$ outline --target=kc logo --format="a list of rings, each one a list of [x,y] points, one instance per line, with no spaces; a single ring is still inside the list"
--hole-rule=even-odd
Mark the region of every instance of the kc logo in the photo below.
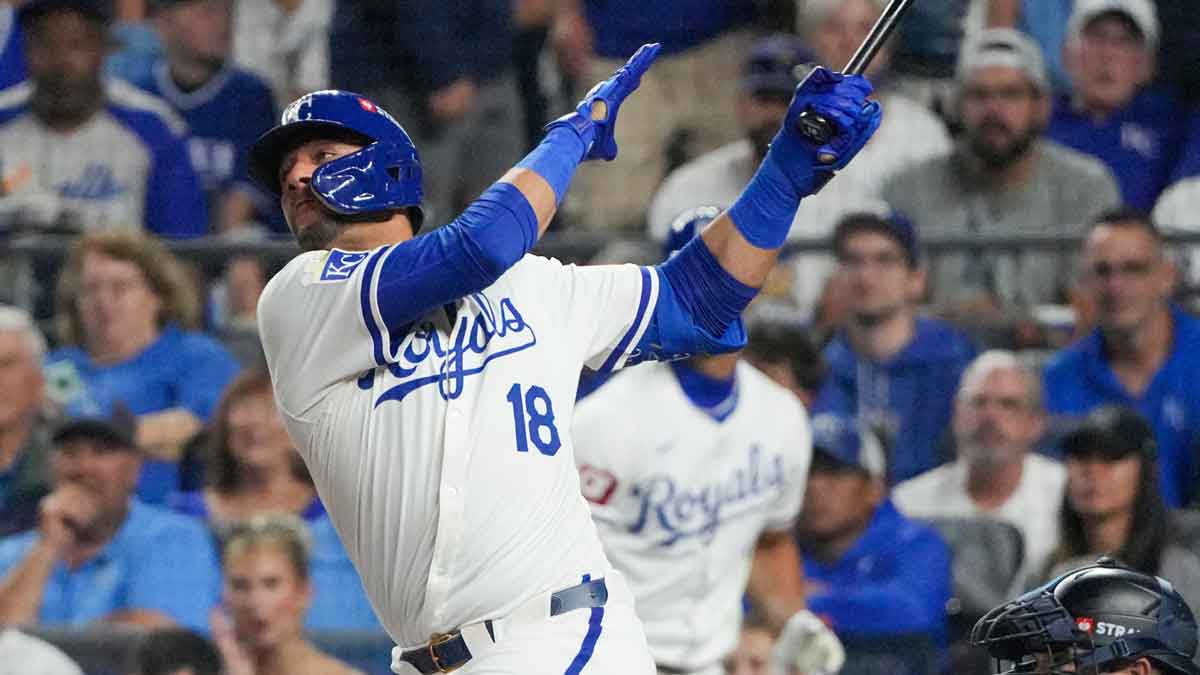
[[[350,252],[332,249],[322,268],[319,281],[326,282],[337,282],[349,279],[356,267],[368,258],[369,252]]]

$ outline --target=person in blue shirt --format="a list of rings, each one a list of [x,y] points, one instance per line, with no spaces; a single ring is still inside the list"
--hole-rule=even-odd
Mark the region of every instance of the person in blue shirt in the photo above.
[[[894,484],[936,467],[948,459],[941,448],[952,414],[953,402],[961,373],[977,353],[968,336],[943,321],[917,315],[916,304],[923,293],[925,276],[919,262],[915,228],[901,216],[863,213],[846,216],[836,227],[833,239],[839,274],[844,281],[846,314],[841,326],[823,352],[828,371],[812,409],[857,417],[880,432],[889,451],[889,483]]]
[[[209,612],[218,598],[219,569],[205,530],[199,522],[140,502],[132,496],[142,460],[133,436],[133,419],[119,415],[110,418],[77,418],[62,425],[54,432],[51,459],[53,490],[41,503],[38,529],[0,540],[0,624],[37,624],[79,627],[98,621],[122,621],[150,627],[175,623],[194,629],[207,629]]]
[[[201,518],[220,537],[232,523],[271,511],[289,512],[300,517],[310,532],[313,546],[309,560],[312,596],[304,627],[310,630],[382,630],[367,599],[360,578],[335,531],[304,464],[288,436],[274,398],[270,378],[265,368],[258,367],[245,370],[227,387],[211,420],[208,449],[204,462],[206,478],[204,490],[171,494],[167,503],[178,512]]]
[[[185,125],[164,102],[120,81],[104,79],[101,68],[110,44],[110,11],[104,0],[29,0],[17,11],[30,78],[0,95],[0,164],[4,188],[0,208],[8,224],[25,227],[48,226],[74,231],[143,228],[166,238],[198,237],[208,232],[208,213],[184,143]]]
[[[1057,100],[1045,135],[1057,142],[1102,160],[1115,175],[1125,203],[1148,212],[1171,178],[1183,137],[1185,110],[1175,95],[1167,90],[1148,88],[1155,76],[1155,56],[1161,29],[1151,0],[1124,0],[1120,2],[1090,0],[1077,3],[1069,21],[1064,62],[1072,80],[1072,92]]]
[[[270,87],[254,74],[234,66],[231,61],[232,9],[230,0],[155,0],[151,3],[156,27],[164,47],[164,57],[153,64],[149,78],[133,83],[166,101],[186,122],[190,132],[187,142],[192,163],[206,194],[214,230],[224,232],[254,223],[273,225],[277,231],[286,232],[278,206],[260,190],[250,184],[246,168],[246,153],[250,145],[276,123],[275,105]]]
[[[67,415],[108,415],[118,403],[137,415],[137,439],[149,456],[138,495],[150,503],[160,503],[177,485],[177,462],[181,448],[208,420],[224,387],[238,374],[239,364],[216,340],[192,330],[199,324],[199,306],[194,289],[179,263],[159,241],[136,231],[89,234],[77,242],[60,275],[58,293],[59,348],[50,353],[44,366],[51,398],[62,405]]]
[[[23,40],[16,18],[16,10],[12,4],[6,3],[0,6],[0,90],[6,89],[26,79],[28,74],[23,53]]]
[[[891,502],[885,480],[887,460],[880,439],[865,427],[849,417],[826,413],[815,415],[812,421],[814,453],[797,533],[803,559],[804,573],[812,589],[808,596],[809,609],[823,618],[844,641],[867,637],[906,636],[916,642],[924,638],[930,648],[946,644],[946,604],[951,596],[951,551],[935,529],[904,517]]]
[[[1196,457],[1200,414],[1200,322],[1171,302],[1178,273],[1165,255],[1161,233],[1148,217],[1126,209],[1103,214],[1093,224],[1083,246],[1083,290],[1094,308],[1097,327],[1079,341],[1056,355],[1046,366],[1044,376],[1046,409],[1058,418],[1059,427],[1103,404],[1117,404],[1134,408],[1149,420],[1157,438],[1160,481],[1163,496],[1170,507],[1188,506],[1195,497],[1199,462]]]

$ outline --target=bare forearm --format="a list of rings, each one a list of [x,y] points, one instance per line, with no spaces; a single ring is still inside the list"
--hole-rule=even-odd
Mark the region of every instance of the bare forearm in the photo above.
[[[741,234],[726,211],[717,217],[702,234],[704,242],[725,271],[740,282],[754,288],[761,288],[778,257],[778,249],[765,249],[754,246]]]
[[[26,556],[0,583],[0,624],[18,625],[36,623],[39,613],[46,585],[58,556],[53,546],[43,539],[39,539]]]
[[[182,446],[201,429],[202,423],[193,413],[183,408],[174,408],[140,416],[137,431],[137,443],[147,454],[156,459],[177,460],[181,454]]]
[[[790,536],[782,533],[763,534],[754,556],[747,591],[755,605],[761,609],[772,631],[779,631],[791,616],[806,607],[800,557],[795,545]]]
[[[500,181],[514,185],[528,201],[537,217],[538,229],[537,234],[539,238],[545,233],[557,210],[557,200],[555,194],[548,181],[533,170],[525,168],[513,168],[502,177]]]

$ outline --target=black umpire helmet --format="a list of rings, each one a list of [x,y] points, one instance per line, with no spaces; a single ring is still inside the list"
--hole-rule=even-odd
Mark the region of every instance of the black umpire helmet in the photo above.
[[[1112,672],[1145,657],[1161,671],[1173,675],[1200,675],[1200,669],[1193,660],[1197,649],[1197,624],[1189,606],[1167,580],[1125,568],[1111,559],[1103,558],[1095,564],[1074,570],[988,613],[973,627],[971,643],[986,648],[992,657],[1011,666],[996,672],[1052,675],[1062,673],[1097,675]]]

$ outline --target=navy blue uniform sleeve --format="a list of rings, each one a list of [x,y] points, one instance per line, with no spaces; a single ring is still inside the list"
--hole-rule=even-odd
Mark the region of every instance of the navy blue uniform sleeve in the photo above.
[[[204,196],[188,155],[184,138],[173,136],[154,149],[152,166],[146,192],[145,225],[148,230],[166,238],[186,238],[202,236],[209,232],[209,219]]]

